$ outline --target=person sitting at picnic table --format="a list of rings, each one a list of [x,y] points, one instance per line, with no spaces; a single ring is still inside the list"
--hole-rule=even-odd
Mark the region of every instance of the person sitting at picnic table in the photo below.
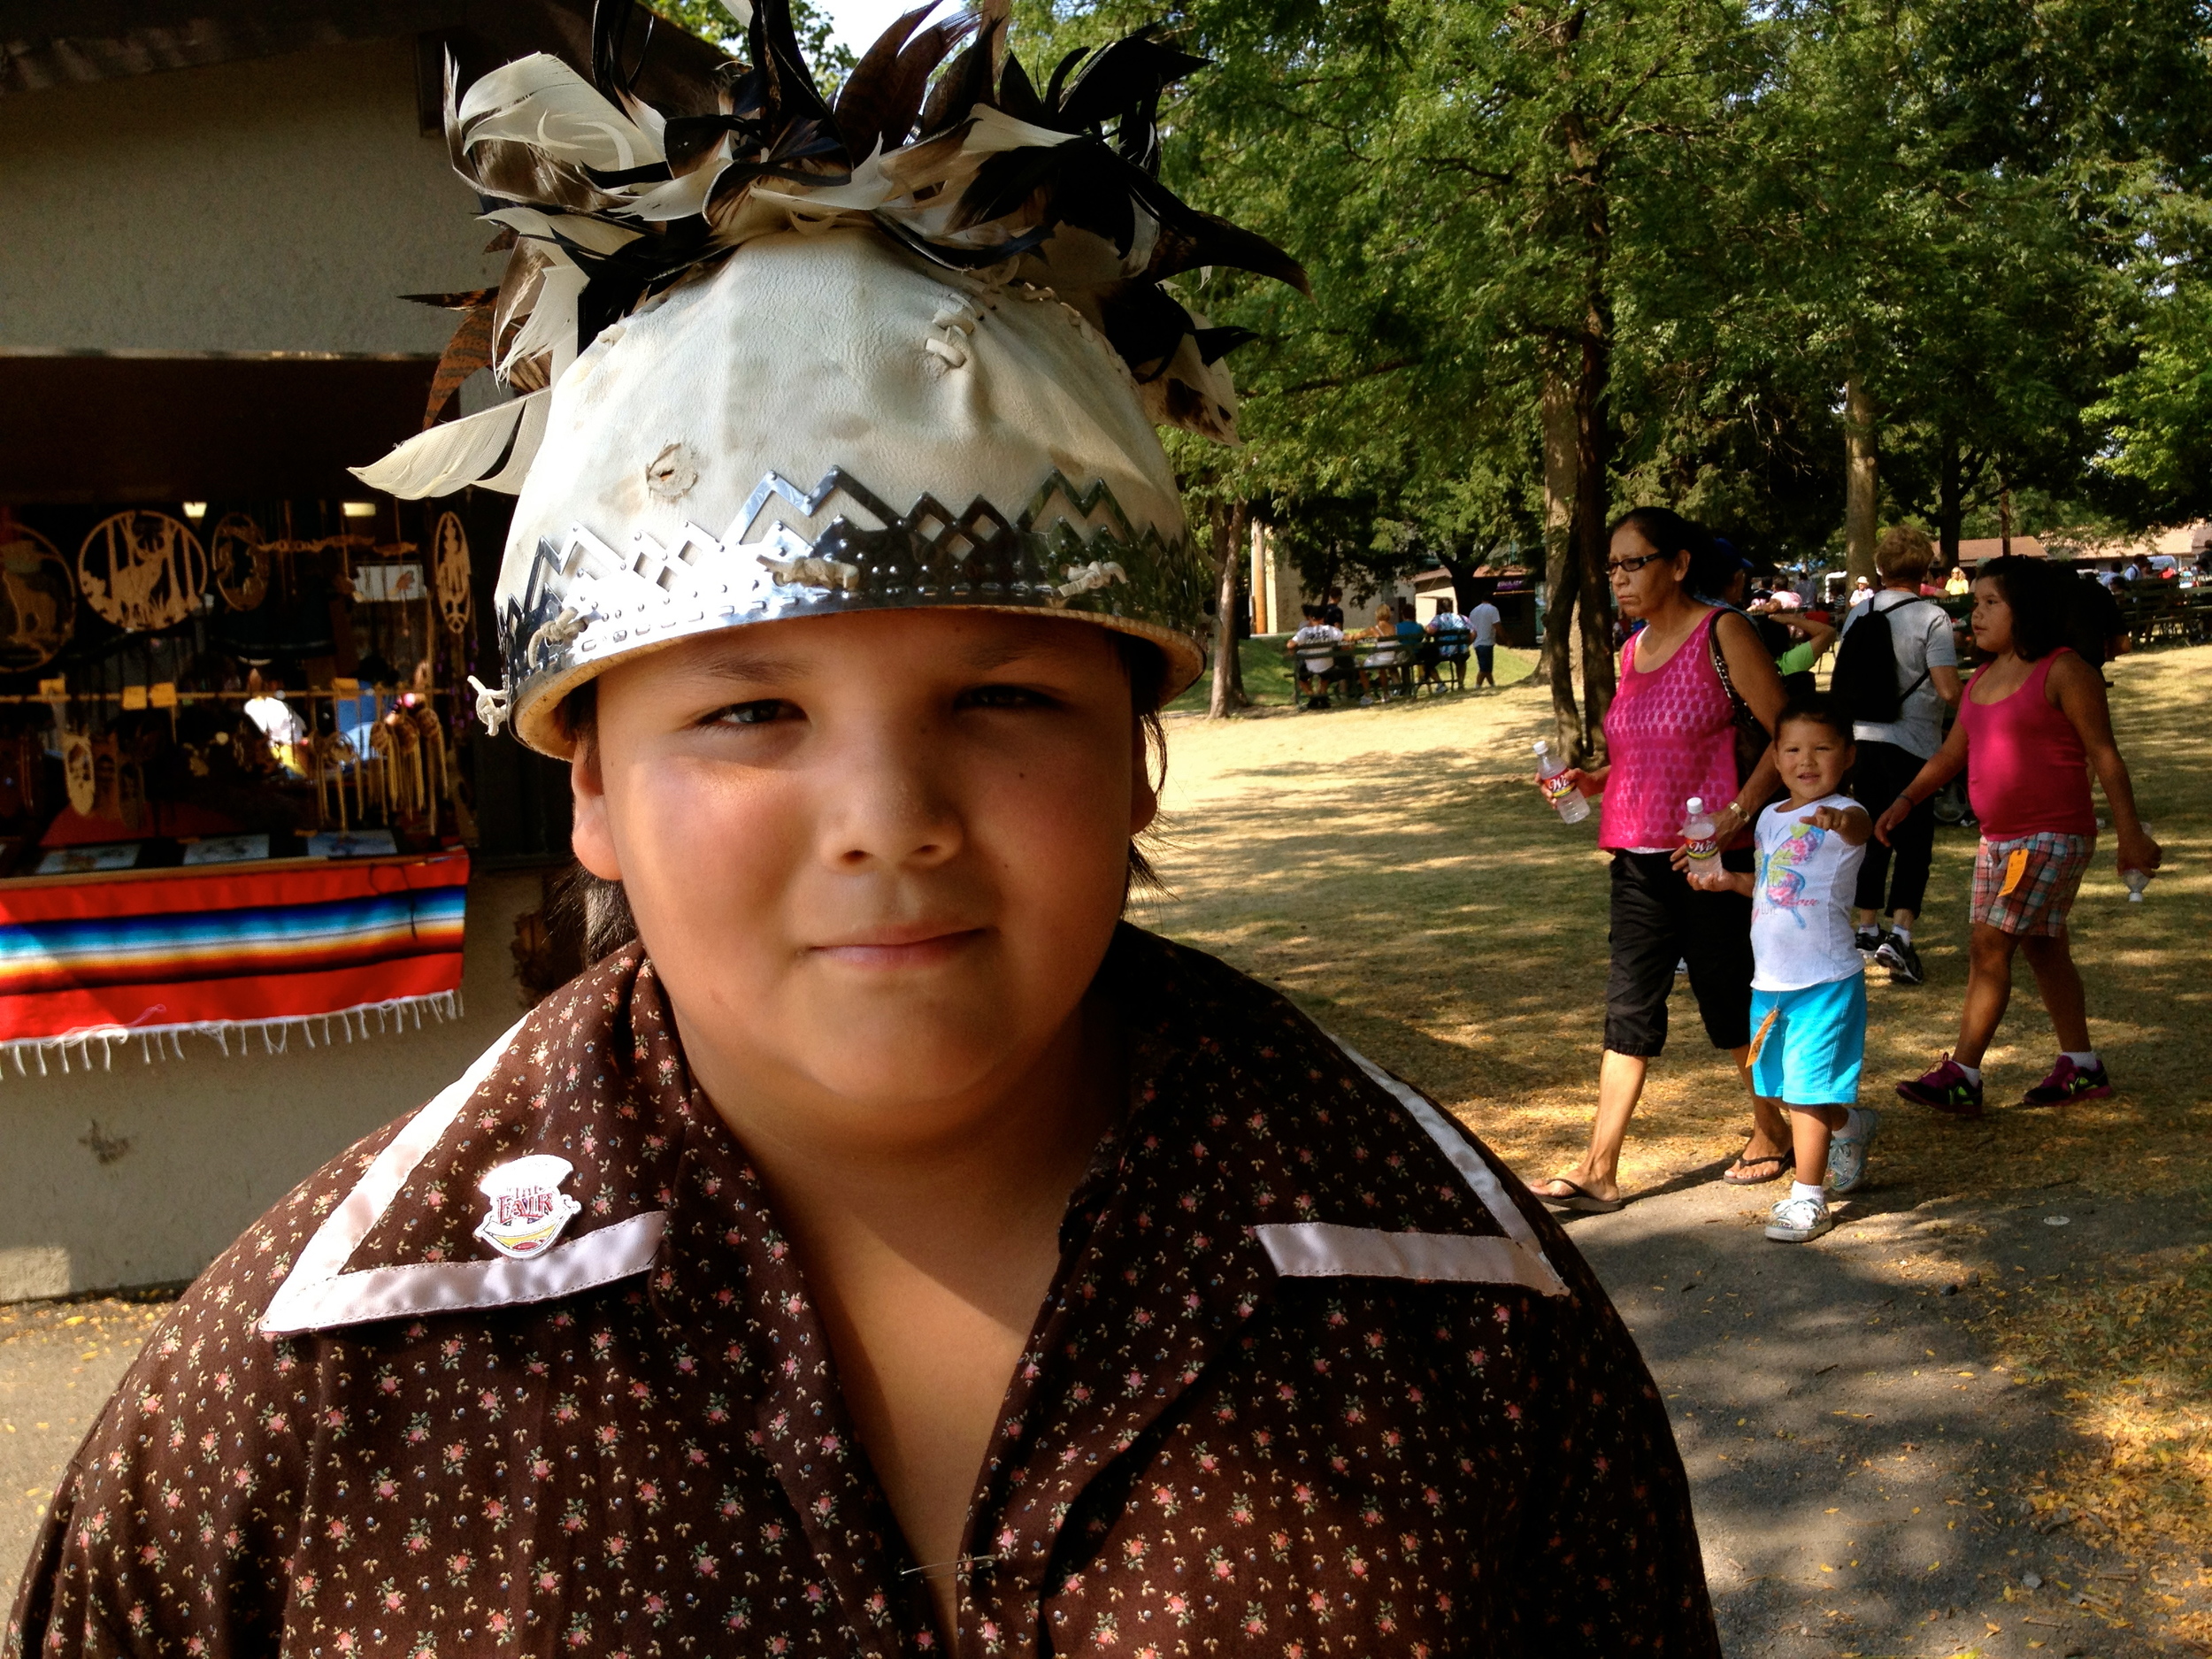
[[[1446,606],[1439,610],[1427,624],[1427,630],[1436,641],[1438,663],[1450,671],[1454,690],[1464,689],[1465,673],[1472,632],[1468,618]]]
[[[1308,603],[1301,607],[1305,624],[1289,638],[1285,649],[1292,654],[1299,692],[1307,697],[1309,710],[1325,710],[1331,706],[1327,692],[1331,681],[1343,677],[1335,649],[1344,640],[1343,631],[1325,620],[1324,608]]]
[[[1392,605],[1386,602],[1377,606],[1372,626],[1350,637],[1358,641],[1372,641],[1386,642],[1369,651],[1360,662],[1358,673],[1363,707],[1390,696],[1391,677],[1403,657],[1397,645],[1396,614]]]
[[[1440,693],[1442,688],[1437,673],[1435,659],[1426,651],[1429,641],[1427,631],[1416,618],[1415,608],[1411,601],[1399,600],[1394,632],[1400,643],[1399,651],[1402,665],[1408,667],[1417,665],[1419,672],[1417,687],[1431,687]]]

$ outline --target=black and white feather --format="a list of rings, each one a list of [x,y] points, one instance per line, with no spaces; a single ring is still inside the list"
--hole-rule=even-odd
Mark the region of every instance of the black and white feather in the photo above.
[[[544,53],[513,62],[460,90],[448,61],[445,129],[452,163],[513,244],[492,309],[489,366],[524,398],[421,434],[361,476],[403,495],[477,482],[511,488],[526,469],[548,387],[601,330],[644,300],[762,234],[869,222],[924,259],[1051,291],[1089,321],[1128,365],[1154,420],[1233,443],[1235,395],[1221,356],[1248,335],[1195,318],[1164,284],[1183,273],[1216,265],[1251,270],[1308,291],[1303,270],[1271,242],[1187,204],[1159,182],[1158,104],[1165,89],[1204,63],[1149,30],[1063,58],[1041,88],[1007,48],[1007,0],[931,23],[929,4],[900,17],[865,53],[832,104],[819,92],[801,55],[787,0],[732,8],[745,21],[749,62],[724,61],[696,101],[711,112],[666,114],[637,96],[623,65],[632,0],[601,0],[595,12],[592,77]]]

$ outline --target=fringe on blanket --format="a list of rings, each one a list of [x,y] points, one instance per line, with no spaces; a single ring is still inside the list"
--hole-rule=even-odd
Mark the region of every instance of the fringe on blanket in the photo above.
[[[308,1048],[332,1047],[382,1034],[422,1030],[426,1013],[437,1024],[461,1018],[465,1010],[459,990],[363,1004],[322,1015],[256,1021],[226,1021],[88,1028],[58,1037],[0,1042],[0,1079],[9,1076],[10,1061],[16,1077],[69,1075],[77,1071],[111,1070],[114,1053],[137,1048],[142,1063],[185,1057],[183,1037],[195,1036],[213,1041],[226,1057],[242,1056],[252,1051],[256,1037],[264,1054],[284,1054],[296,1033]]]

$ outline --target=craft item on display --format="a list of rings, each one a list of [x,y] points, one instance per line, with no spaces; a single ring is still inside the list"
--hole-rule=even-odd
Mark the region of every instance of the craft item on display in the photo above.
[[[271,560],[259,526],[249,515],[232,512],[219,523],[211,538],[211,557],[218,589],[224,602],[236,611],[257,609],[268,594]]]
[[[398,564],[365,564],[354,570],[354,596],[357,603],[371,603],[418,602],[426,596],[422,567],[419,563]]]
[[[119,749],[116,739],[111,733],[93,739],[94,803],[91,811],[93,816],[119,820],[122,815],[119,788]]]
[[[53,848],[45,852],[33,873],[39,875],[75,874],[129,869],[135,865],[142,843],[131,842]],[[0,945],[0,954],[6,954],[7,945]]]
[[[73,629],[75,582],[66,560],[44,536],[13,521],[0,511],[0,599],[6,613],[0,619],[0,672],[21,673],[44,666],[70,638]]]
[[[146,790],[143,764],[136,756],[119,751],[114,764],[115,816],[126,829],[134,833],[146,833],[150,827],[150,809]]]
[[[473,614],[470,550],[465,528],[457,514],[448,511],[438,518],[432,536],[434,579],[440,611],[447,632],[457,637],[465,635]]]
[[[370,737],[372,752],[380,764],[382,810],[388,821],[409,821],[421,818],[428,803],[423,763],[420,729],[403,708],[396,705],[374,725]]]
[[[184,620],[197,604],[208,581],[208,559],[204,547],[188,525],[164,513],[125,511],[100,521],[87,536],[79,550],[78,580],[91,606],[104,619],[126,631],[141,632],[169,626]]]
[[[228,864],[265,860],[270,856],[271,835],[265,833],[199,838],[183,846],[182,864],[187,866]]]
[[[173,680],[153,683],[148,689],[148,703],[150,708],[160,710],[175,709],[179,704],[178,688]]]
[[[121,690],[119,706],[124,712],[144,711],[149,706],[149,690],[145,685],[126,685]]]
[[[66,790],[71,808],[81,815],[91,815],[96,801],[97,785],[93,744],[90,735],[81,732],[64,731],[60,743]]]
[[[255,1034],[273,1052],[296,1036],[314,1047],[459,1014],[467,856],[458,852],[419,858],[344,859],[262,871],[234,867],[145,873],[127,883],[0,886],[0,1056],[18,1076],[107,1060],[114,1046],[180,1054],[184,1035],[211,1037],[227,1055],[245,1052],[236,1039]],[[56,849],[78,856],[93,849]]]
[[[396,837],[390,829],[363,829],[351,832],[324,832],[305,838],[306,856],[335,859],[390,856],[397,852]]]
[[[361,777],[361,757],[353,741],[344,733],[334,731],[320,734],[313,740],[313,769],[319,823],[326,826],[334,819],[341,833],[365,817],[365,784]],[[346,790],[347,775],[350,770],[355,779],[355,806],[349,815]]]

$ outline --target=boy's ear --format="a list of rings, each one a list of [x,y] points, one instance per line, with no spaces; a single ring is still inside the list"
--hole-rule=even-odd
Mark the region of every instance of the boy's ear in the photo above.
[[[1131,752],[1132,764],[1132,790],[1129,834],[1133,839],[1145,832],[1157,814],[1159,802],[1157,787],[1153,779],[1150,764],[1151,747],[1146,725],[1141,719],[1133,719]]]
[[[612,883],[622,879],[611,826],[603,770],[594,732],[586,732],[579,736],[571,763],[572,811],[572,848],[579,862],[593,875]]]

